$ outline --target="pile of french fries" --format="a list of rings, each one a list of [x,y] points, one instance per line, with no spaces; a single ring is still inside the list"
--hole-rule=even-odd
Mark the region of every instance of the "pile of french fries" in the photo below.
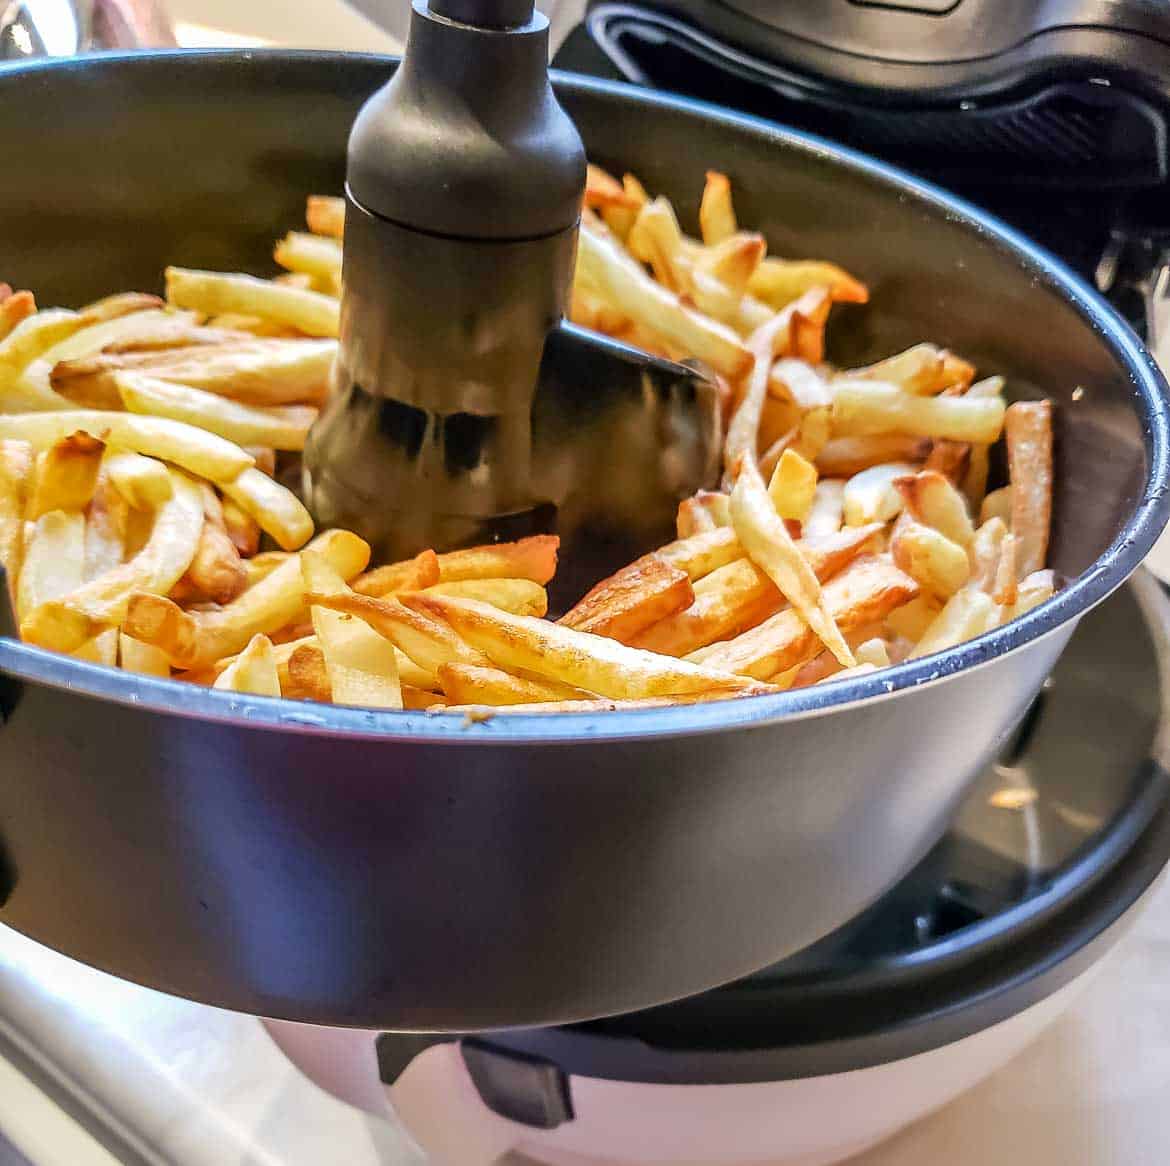
[[[601,582],[554,623],[544,588],[556,571],[558,540],[548,535],[370,567],[370,546],[346,530],[317,532],[301,501],[277,480],[278,466],[296,458],[329,391],[338,333],[344,211],[341,199],[310,197],[307,232],[290,232],[275,248],[276,278],[168,268],[165,300],[138,292],[114,295],[79,310],[38,309],[32,294],[0,285],[0,550],[22,639],[101,664],[235,691],[368,707],[446,710],[476,718],[500,712],[582,711],[708,701],[802,687],[936,653],[1012,619],[1053,595],[1054,574],[1045,568],[1052,498],[1052,418],[1048,402],[1005,403],[1001,377],[979,380],[963,358],[926,342],[862,369],[825,364],[825,328],[834,303],[865,303],[866,285],[832,263],[769,257],[763,236],[739,229],[727,177],[708,173],[699,216],[700,238],[684,235],[671,202],[590,166],[571,309],[574,321],[671,358],[699,358],[719,384],[725,424],[723,483],[680,503],[677,538]],[[1010,481],[988,493],[989,450],[1004,438]]]

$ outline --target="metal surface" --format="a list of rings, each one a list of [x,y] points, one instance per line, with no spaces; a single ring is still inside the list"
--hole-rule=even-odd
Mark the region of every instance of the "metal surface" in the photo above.
[[[937,840],[973,774],[995,753],[1049,672],[1078,617],[1116,588],[1142,558],[1166,519],[1167,427],[1163,380],[1130,331],[1062,267],[975,210],[876,163],[760,122],[615,86],[558,78],[558,92],[597,162],[635,169],[692,221],[705,165],[731,173],[743,221],[764,229],[777,253],[827,255],[869,281],[874,302],[834,321],[831,357],[859,362],[928,337],[956,348],[987,372],[1005,372],[1015,394],[1052,396],[1059,420],[1053,564],[1072,581],[1055,599],[1011,625],[947,652],[875,675],[757,700],[601,716],[501,717],[475,725],[453,716],[385,713],[265,700],[119,674],[0,639],[0,666],[15,697],[0,736],[0,832],[16,881],[0,919],[76,957],[165,990],[260,1014],[363,1027],[461,1030],[540,1024],[633,1010],[743,976],[816,941],[890,888]],[[0,188],[8,279],[39,288],[43,301],[81,302],[117,286],[154,286],[163,261],[267,270],[272,233],[300,213],[305,192],[338,187],[345,126],[391,65],[378,59],[255,53],[110,60],[0,72],[0,96],[23,113],[0,126],[0,147],[25,160]],[[116,109],[123,132],[100,153],[79,147]]]

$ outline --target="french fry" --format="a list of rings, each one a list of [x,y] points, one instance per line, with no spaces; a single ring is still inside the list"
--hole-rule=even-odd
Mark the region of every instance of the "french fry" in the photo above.
[[[790,401],[802,411],[830,407],[832,403],[831,386],[809,362],[795,357],[785,357],[776,361],[769,374],[768,391],[770,396]]]
[[[222,492],[242,510],[254,518],[262,530],[271,535],[282,549],[290,551],[299,549],[313,536],[314,526],[311,516],[297,497],[273,479],[253,467],[230,479],[222,479],[216,482]]]
[[[27,519],[34,520],[52,510],[79,511],[88,506],[96,487],[105,447],[103,442],[82,431],[57,440],[38,460],[35,483],[28,504]]]
[[[690,606],[650,627],[633,642],[634,646],[667,655],[682,656],[713,643],[736,635],[760,623],[784,605],[784,597],[769,577],[749,559],[738,558],[706,572],[693,586],[695,598]],[[796,544],[818,580],[829,579],[860,554],[874,535],[880,532],[880,525],[851,529],[822,539]],[[737,537],[731,547],[742,555],[743,549]]]
[[[785,609],[733,639],[698,651],[691,656],[706,666],[760,679],[766,679],[811,660],[820,651],[821,641],[795,609]],[[885,618],[891,611],[914,598],[918,592],[917,584],[890,562],[875,556],[864,556],[857,559],[827,583],[822,593],[829,613],[839,628],[846,633],[853,629]]]
[[[169,658],[157,648],[134,639],[124,633],[118,633],[119,655],[119,665],[123,670],[139,674],[169,678],[171,674]]]
[[[308,643],[303,640],[293,641],[295,646],[281,667],[277,667],[282,696],[289,699],[314,700],[323,703],[332,703],[333,696],[325,663],[324,654],[315,636]]]
[[[547,613],[548,605],[547,594],[541,585],[525,579],[483,579],[440,582],[425,589],[426,593],[476,599],[513,614],[542,617]]]
[[[195,316],[188,312],[173,312],[157,309],[149,309],[105,318],[87,318],[83,312],[79,318],[79,326],[42,353],[38,359],[47,366],[46,382],[53,366],[59,362],[93,356],[117,345],[138,344],[168,344],[183,336],[195,324]]]
[[[1020,571],[1018,567],[1020,540],[1015,534],[1010,533],[1005,536],[1002,544],[1000,557],[992,592],[992,598],[997,605],[1009,608],[1014,607],[1018,601]]]
[[[733,295],[738,303],[746,295],[748,282],[766,253],[767,245],[762,235],[738,231],[718,244],[699,252],[693,261],[697,270],[714,278]],[[767,313],[767,305],[761,305]]]
[[[513,542],[473,547],[446,553],[437,557],[440,582],[447,583],[475,579],[506,578],[527,579],[544,586],[556,573],[559,538],[554,535],[534,535]]]
[[[866,286],[835,264],[819,261],[802,261],[786,260],[770,257],[762,261],[751,277],[748,287],[751,294],[768,303],[773,309],[780,310],[812,289],[826,288],[834,302],[866,303],[869,297]]]
[[[404,599],[418,613],[445,622],[459,636],[486,655],[499,667],[551,679],[614,699],[678,695],[710,691],[761,691],[759,686],[746,679],[629,647],[613,640],[536,619],[509,615],[475,601],[417,594]]]
[[[275,246],[274,261],[291,272],[306,275],[320,290],[332,295],[339,294],[342,271],[342,250],[340,245],[328,238],[301,232],[290,232]]]
[[[136,510],[153,511],[167,501],[173,494],[172,480],[163,462],[132,451],[113,449],[108,451],[103,466],[104,471],[113,487],[117,490],[127,504]]]
[[[889,612],[885,621],[888,630],[895,636],[906,642],[907,646],[903,659],[908,658],[914,647],[937,617],[943,606],[943,601],[932,594],[919,594],[917,597]]]
[[[944,368],[944,354],[933,344],[923,343],[868,366],[849,370],[842,374],[843,378],[879,381],[897,386],[907,392],[918,395],[927,395],[943,389],[947,383]]]
[[[77,331],[80,326],[80,317],[75,313],[63,310],[46,310],[23,319],[0,343],[0,410],[7,412],[32,412],[62,408],[66,403],[48,384],[48,371],[53,365],[44,359],[44,354],[65,338]]]
[[[137,292],[126,292],[107,296],[83,307],[80,312],[84,326],[100,323],[143,311],[160,309],[165,306],[164,301],[155,295]]]
[[[197,475],[217,481],[230,479],[248,469],[254,460],[239,446],[198,428],[168,419],[104,411],[68,410],[59,412],[0,416],[0,438],[28,441],[39,450],[75,433],[86,433],[111,445],[132,450],[173,463]]]
[[[972,585],[990,594],[994,590],[1004,541],[1007,534],[1007,527],[1002,518],[995,516],[982,522],[976,532],[969,549],[970,575]]]
[[[216,273],[168,266],[166,270],[166,290],[168,302],[176,307],[193,309],[211,315],[230,313],[251,314],[280,325],[296,329],[309,336],[336,338],[339,333],[339,306],[336,298],[315,292],[279,285],[247,275]]]
[[[843,519],[846,525],[857,526],[875,522],[886,522],[897,517],[904,505],[903,494],[894,486],[898,480],[915,472],[915,467],[909,463],[893,462],[873,466],[850,477],[843,486],[842,497]]]
[[[856,661],[824,602],[816,574],[791,537],[772,504],[763,481],[754,465],[749,461],[743,464],[732,496],[731,509],[734,528],[749,557],[769,577],[784,596],[802,616],[820,639],[845,667],[852,667]]]
[[[601,214],[607,228],[621,240],[626,241],[639,209],[649,200],[646,190],[634,175],[627,173],[623,177],[621,186],[629,206],[607,206],[601,208]]]
[[[307,201],[306,216],[307,225],[312,233],[342,240],[344,232],[345,204],[343,198],[323,196],[310,196]]]
[[[121,564],[125,556],[127,505],[111,484],[104,471],[99,477],[86,513],[86,530],[83,581],[88,582],[97,578]]]
[[[638,324],[651,330],[726,376],[737,378],[751,368],[752,356],[732,329],[683,305],[675,294],[653,280],[631,256],[619,250],[619,245],[588,229],[580,232],[576,278],[588,289]]]
[[[29,291],[12,292],[9,287],[8,294],[0,298],[0,341],[2,341],[24,320],[36,312],[35,296]],[[0,285],[5,288],[9,285]]]
[[[891,549],[895,563],[918,583],[926,592],[947,599],[966,584],[970,576],[970,566],[967,551],[936,529],[917,522],[912,521],[895,531],[891,541]]]
[[[693,601],[694,595],[689,574],[659,556],[650,554],[634,562],[598,584],[558,621],[564,626],[629,643],[649,627],[689,606]]]
[[[200,593],[216,604],[226,604],[236,598],[247,586],[248,574],[238,551],[227,532],[221,502],[214,488],[206,482],[199,482],[198,486],[202,503],[204,520],[194,555],[187,569],[186,577]]]
[[[425,550],[413,559],[376,568],[354,581],[353,590],[364,595],[380,597],[398,592],[422,590],[440,582],[440,571],[438,559],[433,550]]]
[[[957,486],[965,480],[970,468],[972,444],[940,440],[932,443],[931,449],[923,468],[927,470],[941,473]]]
[[[1018,566],[1021,578],[1043,568],[1047,552],[1052,506],[1052,407],[1050,401],[1015,402],[1006,411],[1005,426],[1011,495],[1011,531],[1018,541]]]
[[[981,634],[994,626],[997,613],[993,600],[986,593],[975,588],[967,587],[955,593],[924,632],[910,656],[911,659],[918,659],[944,650]]]
[[[918,396],[894,385],[859,379],[843,379],[835,382],[834,413],[835,432],[842,436],[860,436],[894,433],[967,442],[994,443],[1003,429],[1005,406],[999,398],[943,397]]]
[[[72,651],[108,627],[122,624],[132,597],[137,591],[164,595],[185,572],[194,555],[203,521],[202,503],[196,482],[174,470],[174,495],[158,510],[150,536],[144,547],[129,560],[86,583],[40,604],[21,616],[21,637],[40,646],[64,652]]]
[[[720,492],[701,490],[691,497],[683,500],[679,505],[676,521],[676,529],[680,539],[725,527],[730,526],[729,496]]]
[[[991,492],[984,497],[979,512],[980,522],[985,523],[994,518],[1002,519],[1005,524],[1010,524],[1012,518],[1013,506],[1012,487],[1008,485]]]
[[[297,638],[284,640],[280,642],[273,641],[274,647],[274,655],[282,688],[286,684],[290,658],[297,649],[306,645],[320,652],[320,647],[315,634],[311,632]],[[208,684],[239,658],[237,654],[224,657],[201,669],[199,674],[207,677]]]
[[[307,605],[299,556],[293,556],[226,606],[214,611],[186,612],[162,596],[140,593],[132,596],[122,628],[129,635],[164,650],[176,667],[191,670],[206,668],[222,658],[239,653],[255,633],[270,635],[303,618]],[[322,554],[345,580],[355,578],[367,565],[370,552],[368,544],[348,531],[332,530],[315,537],[309,548]]]
[[[16,584],[16,609],[18,618],[22,620],[45,604],[80,587],[83,580],[86,517],[79,511],[66,512],[58,510],[42,515],[25,535],[22,566]],[[79,647],[86,637],[82,637],[70,647]]]
[[[91,639],[69,654],[74,658],[110,667],[116,667],[118,659],[119,634],[117,628],[108,628]]]
[[[232,665],[219,675],[213,685],[216,689],[274,697],[279,697],[281,693],[271,642],[264,635],[255,635]]]
[[[1052,570],[1044,569],[1028,575],[1019,582],[1016,603],[1002,612],[1000,622],[1007,623],[1021,616],[1052,597],[1055,593],[1055,575]]]
[[[438,677],[449,703],[461,705],[509,706],[550,701],[576,701],[594,699],[591,694],[551,680],[515,676],[497,668],[454,663],[441,666],[438,671]]]
[[[815,466],[791,449],[786,449],[779,460],[768,484],[768,494],[776,511],[780,518],[804,522],[813,504],[818,477]]]
[[[644,710],[722,701],[739,697],[763,695],[780,691],[780,687],[768,684],[749,691],[737,692],[720,690],[677,696],[625,699],[590,699],[551,701],[514,705],[503,708],[486,705],[460,705],[439,703],[428,707],[428,711],[460,715],[469,723],[487,722],[503,712],[513,715],[540,715],[566,713],[586,714]]]
[[[821,479],[816,482],[811,506],[802,524],[802,533],[805,538],[814,539],[834,534],[840,530],[844,521],[844,497],[846,483],[839,479]]]
[[[422,688],[404,682],[400,685],[404,709],[413,710],[433,710],[438,711],[446,708],[449,703],[445,697]]]
[[[306,436],[319,411],[309,406],[254,406],[244,404],[192,387],[154,378],[141,373],[120,373],[114,378],[123,403],[128,412],[169,418],[202,428],[242,445],[264,445],[280,450],[303,451]]]
[[[725,174],[713,170],[707,172],[699,212],[700,231],[705,245],[714,246],[735,235],[738,227],[732,201],[730,182]]]
[[[597,165],[590,162],[587,166],[584,205],[595,210],[600,210],[610,206],[630,210],[637,210],[640,204],[635,198],[631,196],[617,179]]]
[[[687,574],[692,581],[700,579],[719,568],[744,556],[744,551],[733,529],[730,525],[682,537],[655,552],[656,556]]]
[[[667,199],[659,197],[644,205],[640,210],[630,230],[627,242],[631,254],[651,267],[655,277],[663,286],[676,293],[686,293],[695,298],[691,266],[682,256],[681,231],[672,206]],[[737,299],[724,289],[734,312]]]
[[[821,477],[848,478],[874,466],[894,462],[912,463],[924,460],[928,456],[931,443],[925,439],[899,434],[881,434],[856,437],[834,437],[827,442],[814,458]]]
[[[964,497],[944,476],[934,471],[922,471],[895,479],[894,485],[904,500],[907,510],[918,521],[934,528],[965,549],[970,546],[974,535],[974,529]]]
[[[35,460],[32,446],[25,442],[0,440],[0,567],[4,568],[11,597],[15,602],[24,554],[24,540],[25,516],[28,496],[33,484],[35,468]]]

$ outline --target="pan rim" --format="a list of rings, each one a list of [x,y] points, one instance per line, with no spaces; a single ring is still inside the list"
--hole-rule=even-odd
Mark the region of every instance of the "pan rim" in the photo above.
[[[445,744],[558,745],[657,739],[759,727],[826,714],[861,703],[889,699],[979,668],[1070,626],[1120,586],[1142,562],[1170,516],[1170,388],[1148,351],[1126,322],[1062,262],[987,211],[897,168],[822,138],[696,100],[552,70],[555,88],[686,114],[840,167],[899,192],[914,204],[962,223],[966,229],[990,242],[1043,287],[1060,296],[1105,343],[1128,376],[1149,462],[1141,495],[1119,533],[1094,564],[1051,599],[1020,618],[948,650],[871,674],[772,695],[696,705],[586,713],[502,714],[477,722],[458,714],[363,709],[222,692],[176,680],[131,675],[0,637],[0,678],[65,689],[77,694],[181,717],[252,728],[377,741]],[[173,69],[179,60],[207,60],[247,67],[312,62],[343,68],[349,62],[396,64],[398,58],[381,54],[262,48],[241,50],[179,49],[16,63],[0,67],[0,83],[79,69]]]

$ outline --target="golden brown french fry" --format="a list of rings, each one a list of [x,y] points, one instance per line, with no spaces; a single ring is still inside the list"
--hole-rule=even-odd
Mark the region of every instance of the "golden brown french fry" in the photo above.
[[[311,336],[337,338],[339,331],[339,306],[336,298],[321,293],[284,286],[243,274],[201,271],[169,266],[166,270],[166,290],[168,303],[178,307],[191,309],[212,315],[230,313],[250,314]]]
[[[16,581],[16,597],[17,615],[22,620],[46,603],[79,587],[83,580],[85,533],[85,516],[80,512],[51,511],[38,519],[25,536],[22,568]],[[80,646],[86,637],[82,637],[72,647]]]
[[[904,500],[907,509],[913,518],[942,532],[945,536],[965,549],[970,547],[974,534],[974,529],[964,496],[942,475],[934,471],[922,471],[918,473],[896,478],[894,485]]]
[[[979,515],[981,524],[995,518],[999,518],[1006,524],[1010,524],[1013,510],[1012,487],[1008,485],[991,492],[985,496],[980,507]]]
[[[335,295],[339,293],[342,270],[342,247],[330,238],[299,232],[290,232],[275,246],[274,261],[291,272],[306,275],[326,293]]]
[[[479,600],[513,614],[542,617],[547,613],[548,606],[547,593],[541,585],[526,579],[482,579],[441,582],[427,587],[424,593],[452,596]]]
[[[592,695],[564,684],[549,680],[515,676],[498,668],[454,663],[441,666],[438,671],[438,677],[444,693],[450,703],[464,705],[507,706],[552,701],[593,699]]]
[[[990,468],[989,447],[985,444],[969,444],[969,459],[967,468],[961,482],[961,488],[973,513],[978,512],[985,498]]]
[[[751,460],[743,464],[732,496],[731,509],[734,528],[749,557],[771,579],[778,589],[806,621],[825,645],[845,667],[852,667],[855,662],[850,649],[823,601],[820,584],[815,572],[789,534],[783,521],[774,508],[764,483]]]
[[[51,510],[79,511],[88,506],[95,490],[105,448],[103,441],[83,432],[78,432],[62,438],[52,444],[38,459],[36,477],[28,505],[27,519],[34,520]]]
[[[255,635],[234,662],[216,679],[213,685],[216,689],[274,697],[279,697],[281,693],[272,644],[264,635]]]
[[[713,170],[707,172],[705,185],[701,199],[699,213],[700,231],[705,245],[714,246],[735,235],[738,227],[732,201],[730,181],[725,174]]]
[[[862,436],[889,433],[990,444],[997,440],[1003,428],[1005,407],[1000,398],[944,397],[917,396],[894,385],[861,379],[842,379],[835,382],[834,413],[835,432],[841,436]]]
[[[511,542],[473,547],[438,555],[439,581],[445,583],[472,579],[507,578],[528,579],[543,586],[552,579],[556,572],[559,537],[554,535],[535,535]]]
[[[994,626],[998,613],[992,598],[984,592],[973,587],[967,587],[955,593],[927,628],[911,654],[910,659],[921,658],[949,648],[979,635]]]
[[[536,619],[510,615],[475,601],[418,594],[404,599],[414,610],[433,619],[445,621],[460,637],[487,655],[498,667],[551,679],[615,699],[675,695],[709,691],[759,691],[758,685],[739,677],[629,647],[613,640]]]
[[[197,475],[218,481],[233,478],[252,465],[253,459],[239,446],[196,427],[167,419],[104,411],[69,410],[53,413],[33,413],[18,415],[0,415],[0,438],[28,441],[35,447],[42,449],[71,434],[83,432],[114,446],[129,449],[173,463]]]
[[[158,511],[146,546],[126,562],[50,601],[43,601],[21,617],[21,637],[36,645],[64,652],[72,651],[108,627],[122,624],[132,595],[139,591],[165,595],[185,572],[195,552],[203,522],[203,509],[197,484],[179,471],[174,471],[174,495]]]
[[[837,437],[830,439],[816,455],[815,462],[821,476],[847,478],[876,465],[894,462],[915,462],[924,460],[929,454],[930,442],[924,439],[900,434],[880,434],[856,437]]]
[[[821,641],[796,610],[790,608],[781,611],[732,640],[701,649],[690,657],[708,666],[762,679],[766,679],[807,662],[820,652]],[[823,592],[824,601],[837,626],[846,632],[884,618],[893,610],[914,598],[918,592],[917,584],[885,558],[863,555],[826,583]]]
[[[311,642],[302,640],[292,641],[296,645],[282,665],[278,665],[278,678],[281,688],[281,695],[288,699],[311,700],[330,704],[333,698],[322,649],[315,636],[309,638]]]
[[[139,593],[132,597],[123,627],[127,634],[164,650],[177,668],[202,669],[223,658],[240,652],[254,634],[270,635],[303,618],[307,605],[299,556],[293,556],[225,607],[211,611],[186,612],[162,596]],[[345,580],[355,578],[367,565],[371,548],[351,532],[331,529],[314,539],[309,548],[321,553]]]
[[[632,257],[620,249],[620,245],[587,228],[580,232],[576,278],[582,286],[641,326],[647,328],[724,375],[737,379],[751,367],[752,356],[732,329],[682,304],[677,296],[650,277]]]
[[[440,710],[446,707],[449,702],[445,697],[420,687],[403,682],[401,688],[403,707],[409,710]]]
[[[680,539],[730,525],[729,496],[721,492],[702,490],[691,497],[680,502],[676,519],[676,529]]]
[[[840,479],[828,479],[822,478],[817,481],[811,506],[802,524],[802,536],[808,539],[820,538],[837,533],[842,527],[844,520],[844,499],[846,483]]]
[[[813,288],[826,288],[834,302],[866,303],[869,297],[866,286],[837,265],[823,261],[787,260],[770,257],[760,263],[749,282],[748,288],[751,293],[778,311]]]
[[[843,486],[842,503],[844,523],[851,526],[862,525],[874,522],[886,522],[896,518],[903,508],[903,497],[895,485],[898,480],[914,473],[915,467],[909,463],[893,462],[873,466],[850,477]]]
[[[34,480],[35,462],[33,448],[26,442],[0,440],[0,567],[4,568],[11,597],[15,601],[24,551],[24,526],[27,501]]]
[[[249,560],[253,560],[259,548],[261,532],[258,522],[232,499],[226,498],[221,500],[222,504],[225,528],[229,537],[242,557]]]
[[[354,593],[328,596],[311,596],[313,602],[332,610],[344,612],[363,620],[403,652],[426,674],[428,685],[438,684],[438,669],[446,663],[490,664],[489,659],[481,652],[470,646],[444,621],[428,615],[414,603],[424,593],[410,593],[400,598],[377,598]],[[440,596],[431,596],[419,601],[429,603],[472,602],[451,600]],[[412,605],[404,605],[408,597]]]
[[[781,456],[768,484],[768,494],[776,511],[780,518],[804,522],[813,504],[818,477],[815,466],[791,449],[787,449]]]
[[[1007,410],[1005,422],[1009,476],[1011,483],[1011,531],[1018,541],[1018,566],[1021,578],[1044,568],[1047,551],[1052,507],[1052,406],[1050,401],[1015,402]]]
[[[24,320],[36,312],[35,296],[27,290],[13,293],[6,283],[0,287],[8,289],[7,294],[0,296],[0,341],[2,341]]]
[[[309,196],[306,209],[306,221],[310,231],[316,234],[339,239],[343,239],[345,212],[345,204],[343,198],[326,196]]]
[[[640,203],[626,191],[625,187],[613,176],[597,165],[589,163],[587,167],[584,205],[595,210],[601,210],[608,207],[637,210]]]
[[[273,479],[253,467],[230,479],[220,479],[216,483],[224,494],[255,519],[261,529],[271,535],[282,549],[290,551],[299,549],[313,536],[314,526],[311,515],[296,496]]]
[[[596,585],[568,612],[558,621],[565,626],[629,643],[649,627],[689,606],[695,597],[688,574],[658,555],[650,554],[634,562]]]
[[[432,549],[421,552],[413,559],[376,568],[353,581],[353,590],[361,594],[380,597],[398,592],[422,590],[441,581],[438,558]]]
[[[1004,541],[1007,534],[1007,527],[1002,518],[995,516],[982,522],[976,532],[969,549],[971,584],[990,594],[994,589]]]
[[[970,575],[970,567],[967,550],[934,528],[912,521],[897,528],[891,539],[891,549],[895,563],[918,583],[926,592],[947,599],[967,583]]]
[[[655,555],[686,573],[692,581],[700,579],[722,566],[744,557],[744,552],[733,529],[730,525],[713,530],[703,531],[681,538],[659,549]]]
[[[748,559],[739,558],[720,565],[703,574],[693,586],[695,600],[690,606],[650,627],[633,642],[634,646],[667,655],[682,656],[713,643],[737,635],[761,622],[784,606],[784,597],[767,575]],[[822,539],[803,541],[797,545],[819,580],[829,579],[860,554],[882,527],[876,524],[869,527],[849,529]],[[741,555],[744,550],[736,538],[731,548]],[[710,561],[717,562],[725,548],[720,547]],[[695,557],[701,562],[701,552]]]
[[[1004,608],[1013,608],[1018,601],[1019,583],[1020,573],[1018,567],[1018,561],[1020,541],[1016,535],[1010,533],[1005,536],[1002,544],[1000,558],[992,592],[994,602]]]
[[[600,212],[607,228],[621,240],[626,241],[639,210],[649,199],[646,190],[634,175],[626,173],[623,178],[621,187],[629,205],[623,206],[612,205],[600,207]]]
[[[113,486],[128,505],[137,510],[152,511],[158,508],[173,495],[172,480],[163,462],[132,451],[112,449],[107,451],[103,466],[104,472]]]
[[[119,645],[119,665],[124,670],[135,673],[169,678],[171,674],[169,658],[157,648],[134,639],[124,633],[117,633]]]
[[[971,453],[973,448],[970,443],[941,440],[932,443],[931,449],[923,468],[927,470],[941,473],[956,485],[964,482],[970,469]]]
[[[204,519],[194,555],[187,570],[186,577],[200,593],[216,604],[226,604],[236,598],[247,586],[248,573],[236,547],[227,533],[220,499],[214,488],[206,482],[198,482]]]

